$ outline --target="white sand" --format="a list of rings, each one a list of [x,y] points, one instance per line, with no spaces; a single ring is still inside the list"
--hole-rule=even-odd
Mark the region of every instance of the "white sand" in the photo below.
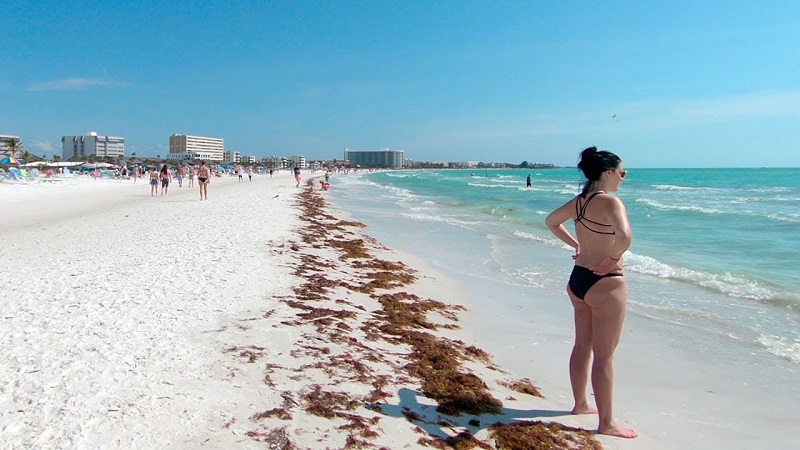
[[[0,283],[0,298],[3,304],[0,379],[0,448],[127,448],[194,447],[208,439],[218,439],[221,448],[248,439],[218,432],[229,418],[268,395],[263,385],[238,382],[239,370],[222,350],[247,339],[247,320],[261,317],[271,296],[285,294],[294,281],[284,259],[269,252],[274,243],[293,239],[297,221],[292,203],[295,183],[287,173],[272,179],[264,175],[247,185],[226,178],[213,180],[207,202],[200,202],[197,188],[171,186],[170,196],[152,198],[147,183],[81,179],[27,186],[0,185],[0,235],[4,241],[0,262],[4,275]]]

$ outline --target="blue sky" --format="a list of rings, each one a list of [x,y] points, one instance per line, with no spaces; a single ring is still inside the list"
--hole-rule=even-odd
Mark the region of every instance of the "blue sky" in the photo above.
[[[800,1],[613,2],[563,1],[307,1],[287,2],[35,1],[3,2],[0,83],[0,134],[19,135],[28,151],[38,154],[60,153],[60,136],[94,132],[126,138],[126,154],[152,155],[168,153],[168,135],[175,133],[224,137],[226,149],[257,156],[302,154],[311,159],[341,158],[345,147],[355,150],[404,149],[406,157],[421,161],[524,161],[574,165],[580,150],[590,144],[617,152],[629,167],[800,166]]]

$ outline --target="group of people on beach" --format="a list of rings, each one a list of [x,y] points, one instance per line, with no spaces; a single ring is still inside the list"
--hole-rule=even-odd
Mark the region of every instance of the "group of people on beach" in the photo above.
[[[206,161],[202,161],[197,169],[193,166],[178,166],[175,172],[175,180],[177,180],[179,188],[183,186],[183,179],[188,176],[188,187],[193,187],[195,175],[197,177],[198,185],[200,189],[200,200],[208,200],[208,188],[211,178],[211,172]],[[161,187],[160,192],[160,196],[167,196],[170,184],[173,180],[173,173],[168,164],[163,164],[160,169],[156,166],[152,167],[149,172],[149,183],[151,187],[151,197],[159,196],[159,186]],[[140,170],[137,166],[134,170],[134,183],[140,176]]]

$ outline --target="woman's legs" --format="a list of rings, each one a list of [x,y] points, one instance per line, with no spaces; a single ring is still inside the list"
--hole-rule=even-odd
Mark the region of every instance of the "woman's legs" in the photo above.
[[[585,302],[574,295],[567,286],[567,292],[572,302],[574,309],[575,335],[575,343],[572,350],[569,366],[570,378],[574,400],[572,414],[590,414],[598,412],[587,400],[587,388],[589,377],[589,370],[592,351],[592,314],[591,309]]]
[[[625,317],[627,296],[624,277],[608,277],[600,280],[589,290],[585,297],[585,303],[591,310],[591,334],[592,350],[594,358],[591,371],[591,379],[599,416],[598,433],[630,438],[639,436],[634,430],[622,427],[613,421],[613,384],[614,380],[613,363],[614,352],[619,342]]]

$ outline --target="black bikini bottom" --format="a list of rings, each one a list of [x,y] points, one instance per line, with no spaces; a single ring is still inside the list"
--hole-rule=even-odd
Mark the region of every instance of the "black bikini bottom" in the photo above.
[[[569,279],[568,285],[571,291],[579,298],[583,300],[585,295],[587,294],[591,287],[601,279],[607,277],[620,277],[624,275],[618,272],[610,273],[603,275],[595,275],[590,269],[575,265]]]

